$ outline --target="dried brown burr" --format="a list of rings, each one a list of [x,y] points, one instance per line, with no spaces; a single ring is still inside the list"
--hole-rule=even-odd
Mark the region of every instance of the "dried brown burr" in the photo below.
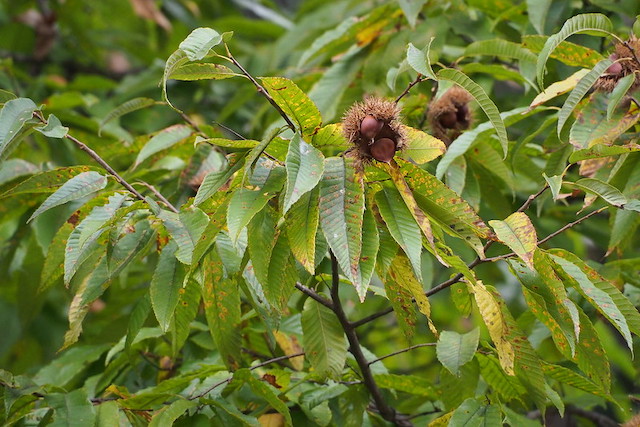
[[[471,126],[472,120],[472,116],[468,104],[472,100],[472,96],[465,90],[457,86],[454,86],[449,89],[439,98],[431,103],[428,108],[428,112],[427,116],[432,135],[441,140],[448,146],[462,131],[467,129]]]
[[[594,85],[594,88],[605,92],[611,92],[622,78],[631,74],[635,74],[635,80],[629,90],[634,90],[640,86],[640,78],[638,73],[640,73],[640,41],[634,34],[624,43],[615,43],[614,50],[609,56],[610,60],[617,61],[608,68],[598,79]]]

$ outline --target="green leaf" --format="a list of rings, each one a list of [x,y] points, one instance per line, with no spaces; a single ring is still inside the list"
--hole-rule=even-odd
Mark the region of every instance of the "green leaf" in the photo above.
[[[478,353],[475,356],[479,363],[480,369],[482,376],[489,386],[499,394],[501,398],[508,402],[514,400],[521,400],[528,392],[517,377],[508,375],[503,371],[497,358],[491,355],[485,355]]]
[[[25,134],[25,130],[29,128],[29,124],[37,107],[35,103],[31,100],[26,98],[17,98],[6,102],[0,112],[0,162],[6,158],[17,145]]]
[[[179,399],[166,406],[162,407],[161,409],[154,413],[148,427],[161,427],[170,426],[189,409],[198,405],[198,402],[194,400]]]
[[[229,68],[222,65],[210,63],[187,63],[176,68],[169,74],[168,78],[176,80],[186,81],[207,80],[217,80],[231,78],[238,75]]]
[[[312,275],[315,271],[316,236],[319,223],[319,188],[316,188],[304,194],[288,211],[286,217],[286,230],[291,250],[295,257],[305,268]]]
[[[537,236],[535,228],[528,217],[524,212],[516,212],[508,217],[503,221],[494,220],[488,222],[494,229],[498,238],[511,249],[526,263],[529,268],[534,269],[533,262],[533,256],[537,246]]]
[[[466,426],[496,426],[502,424],[500,409],[494,405],[484,405],[474,398],[469,398],[464,401],[454,412],[449,422],[449,426],[453,427]]]
[[[134,168],[140,165],[143,161],[151,156],[176,144],[191,135],[191,128],[185,125],[174,125],[167,128],[158,133],[148,141],[140,151],[133,166]]]
[[[66,243],[69,236],[74,229],[74,225],[66,221],[57,231],[48,247],[41,274],[41,282],[37,292],[44,292],[63,274]]]
[[[286,404],[279,399],[274,388],[263,381],[256,379],[248,369],[240,369],[234,373],[233,381],[241,381],[248,384],[253,392],[258,396],[264,399],[277,411],[285,417],[286,425],[291,426],[293,425],[289,410]]]
[[[77,175],[96,169],[88,166],[74,166],[68,167],[58,168],[48,171],[38,173],[28,178],[4,193],[0,195],[0,199],[7,197],[21,194],[36,193],[49,193],[53,192],[65,183]]]
[[[78,225],[71,233],[66,244],[64,266],[64,283],[68,284],[80,265],[86,258],[89,253],[104,230],[102,228],[105,223],[111,219],[126,200],[126,194],[115,194],[110,197],[105,205],[95,207]]]
[[[489,40],[483,40],[472,43],[465,48],[464,56],[470,56],[485,55],[494,56],[517,59],[521,61],[532,62],[536,62],[536,55],[527,49],[520,44],[501,39],[493,39]]]
[[[34,128],[44,135],[51,138],[62,138],[66,136],[70,128],[63,126],[58,118],[54,115],[50,114],[48,119],[46,125],[37,127]]]
[[[635,74],[630,74],[620,79],[611,93],[609,99],[609,103],[607,107],[607,120],[611,120],[614,112],[622,99],[627,93],[630,88],[635,81]]]
[[[261,425],[256,418],[246,415],[232,404],[223,399],[214,400],[212,399],[201,399],[202,402],[206,404],[214,407],[223,411],[235,420],[243,425],[251,427],[261,427]]]
[[[95,427],[110,427],[115,425],[119,425],[120,419],[119,407],[117,401],[106,401],[95,406],[96,414],[96,422]]]
[[[99,128],[99,134],[106,124],[115,119],[127,114],[156,104],[155,100],[150,98],[138,97],[125,102],[115,108],[105,115],[100,123]]]
[[[210,333],[225,365],[232,370],[238,369],[240,365],[242,339],[240,326],[241,316],[241,304],[239,291],[236,279],[225,277],[221,260],[215,251],[210,251],[203,266],[204,274],[202,292],[204,309]]]
[[[129,316],[129,321],[127,327],[127,332],[124,347],[125,351],[129,351],[133,342],[142,328],[152,310],[151,301],[149,294],[146,294],[143,298],[139,299],[132,310]]]
[[[571,18],[566,21],[560,31],[547,39],[542,50],[539,54],[536,69],[536,73],[539,86],[543,89],[544,85],[543,80],[546,62],[551,54],[558,46],[563,41],[573,34],[586,32],[593,33],[600,35],[609,35],[613,32],[613,27],[610,21],[605,15],[596,13],[578,15]]]
[[[182,278],[175,254],[177,250],[177,246],[174,241],[170,241],[161,251],[155,271],[149,287],[149,292],[154,313],[162,330],[166,333],[170,326],[179,298],[182,287]]]
[[[469,92],[478,103],[488,117],[494,128],[502,146],[504,157],[506,158],[508,147],[508,138],[504,122],[497,108],[488,96],[482,87],[480,86],[463,73],[455,69],[443,69],[437,72],[437,80],[445,80],[453,82],[457,84]]]
[[[398,3],[404,14],[412,29],[415,28],[417,18],[420,12],[427,1],[428,0],[398,0]]]
[[[419,396],[429,397],[427,398],[435,399],[436,393],[431,382],[422,376],[410,375],[378,374],[373,376],[375,381],[380,388],[398,391],[408,393]]]
[[[446,146],[442,141],[422,131],[406,126],[403,127],[404,131],[406,135],[407,147],[401,151],[402,158],[409,158],[418,164],[424,164],[442,155],[446,152]]]
[[[439,361],[454,375],[458,376],[460,373],[460,367],[473,359],[475,353],[479,342],[480,330],[477,328],[465,334],[459,334],[453,331],[442,331],[438,339],[436,349],[436,354]]]
[[[167,81],[172,73],[181,66],[188,62],[189,60],[185,52],[180,49],[176,49],[169,57],[166,62],[161,82],[162,92],[162,98],[170,107],[179,112],[182,110],[177,109],[170,101],[168,97],[167,88]]]
[[[600,197],[610,204],[617,207],[622,207],[627,201],[626,197],[616,188],[606,182],[593,178],[583,178],[574,183],[570,183],[571,185],[579,188],[586,192]]]
[[[551,53],[550,58],[555,59],[567,65],[572,66],[591,68],[600,60],[604,58],[602,54],[596,50],[580,45],[566,41],[562,41]],[[528,49],[535,53],[540,53],[549,37],[540,35],[523,35],[521,39],[523,47]]]
[[[421,260],[422,242],[420,229],[417,223],[416,223],[398,191],[394,187],[385,186],[382,191],[378,192],[375,197],[376,204],[382,217],[395,241],[400,245],[410,261],[415,275],[422,282]]]
[[[346,360],[347,350],[347,344],[341,324],[334,312],[309,297],[305,302],[301,320],[303,335],[303,342],[306,356],[309,360],[315,372],[322,377],[327,376],[335,379],[340,378]]]
[[[91,171],[81,173],[75,176],[66,182],[57,190],[46,199],[43,203],[31,216],[27,221],[28,223],[45,211],[73,200],[77,200],[106,187],[107,181],[107,177],[96,172]]]
[[[212,172],[206,175],[196,194],[194,201],[194,206],[199,206],[214,195],[231,177],[236,172],[244,165],[244,157],[234,156],[230,157],[229,165],[221,170]]]
[[[268,92],[281,109],[297,124],[304,138],[311,137],[321,128],[322,120],[320,113],[315,105],[301,89],[292,81],[283,77],[261,77],[260,79]]]
[[[353,159],[332,157],[325,160],[325,168],[320,188],[320,222],[324,235],[342,270],[356,288],[360,299],[364,299],[369,284],[362,282],[360,263],[360,258],[362,250],[362,236],[363,216],[365,207],[362,177],[355,170]]]
[[[527,0],[527,13],[529,20],[538,33],[539,34],[544,34],[544,28],[547,21],[547,17],[552,0]]]
[[[95,424],[95,414],[93,406],[88,397],[87,392],[83,389],[77,389],[67,393],[53,393],[46,396],[45,400],[48,404],[55,412],[53,423],[48,425],[58,427],[66,426],[73,427],[82,427]]]
[[[205,27],[201,27],[194,30],[180,43],[179,47],[186,55],[190,61],[197,61],[203,59],[208,54],[211,49],[221,43],[223,39],[223,36],[211,28]]]
[[[574,151],[569,158],[569,163],[576,163],[583,160],[607,157],[640,151],[640,146],[634,144],[634,145],[621,146],[617,145],[611,146],[603,144],[597,144],[587,148]]]
[[[407,62],[415,71],[433,80],[438,80],[431,66],[430,57],[429,58],[431,45],[435,38],[432,36],[426,48],[426,53],[416,47],[411,43],[409,43],[407,51]]]
[[[190,207],[178,213],[162,210],[157,215],[177,245],[178,249],[175,255],[178,260],[184,264],[191,264],[194,250],[197,243],[205,230],[209,220],[207,215],[201,209],[194,207]]]
[[[569,117],[577,105],[584,96],[591,88],[600,75],[613,63],[610,59],[604,59],[596,64],[596,66],[583,77],[580,80],[576,86],[571,92],[562,107],[558,115],[558,123],[557,132],[559,138],[563,128]]]
[[[561,189],[563,175],[558,175],[549,177],[543,172],[543,177],[549,187],[552,194],[552,197],[554,201],[558,199],[558,196]]]
[[[262,161],[256,167],[256,171],[250,180],[250,188],[242,187],[237,189],[231,197],[228,208],[227,220],[227,224],[229,231],[229,236],[233,242],[237,241],[243,228],[247,226],[256,213],[263,209],[268,202],[279,192],[284,183],[284,171],[282,167],[269,164],[268,161]],[[265,180],[263,176],[267,176]]]
[[[558,249],[552,251],[551,255],[554,260],[574,281],[574,287],[618,330],[625,339],[629,348],[633,353],[633,344],[630,328],[636,333],[640,332],[640,314],[637,310],[633,310],[633,306],[623,294],[616,288],[576,256],[566,251]]]
[[[206,143],[214,145],[221,147],[236,148],[247,148],[251,149],[254,148],[260,144],[260,142],[255,140],[251,140],[243,139],[234,140],[223,138],[210,138],[206,139],[197,139],[196,143],[201,144]]]
[[[330,29],[320,36],[314,39],[310,47],[303,52],[297,65],[299,68],[304,66],[309,60],[320,52],[328,45],[344,36],[346,32],[354,26],[359,20],[355,17],[350,17],[345,19],[335,28]]]
[[[586,392],[606,399],[613,402],[613,398],[600,386],[572,370],[562,366],[544,363],[543,367],[544,373],[557,381],[561,384],[570,386]]]
[[[330,124],[323,127],[312,137],[312,146],[323,148],[324,147],[330,147],[342,150],[346,150],[350,145],[344,136],[342,130],[342,126],[339,122],[338,123]]]
[[[295,202],[299,200],[301,196],[313,189],[317,185],[321,178],[324,171],[324,157],[320,151],[307,143],[302,139],[299,133],[296,133],[290,143],[286,161],[287,180],[283,206],[283,214],[287,212]]]

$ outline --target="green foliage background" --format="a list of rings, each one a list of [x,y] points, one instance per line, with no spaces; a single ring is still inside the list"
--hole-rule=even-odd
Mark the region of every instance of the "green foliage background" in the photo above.
[[[477,425],[536,425],[561,413],[586,426],[598,416],[621,423],[639,411],[638,365],[640,306],[638,106],[623,95],[634,96],[633,78],[623,79],[614,93],[590,92],[591,83],[608,70],[611,46],[639,30],[637,1],[279,1],[139,0],[81,1],[0,1],[0,262],[0,422],[9,425],[304,425]],[[349,146],[337,126],[344,112],[367,93],[394,100],[415,83],[399,101],[410,147],[389,166],[374,162],[359,170],[343,153]],[[430,136],[425,108],[455,81],[473,93],[475,124],[447,148]],[[293,130],[246,76],[251,75],[290,120]],[[534,101],[543,88],[558,82],[560,94]]]

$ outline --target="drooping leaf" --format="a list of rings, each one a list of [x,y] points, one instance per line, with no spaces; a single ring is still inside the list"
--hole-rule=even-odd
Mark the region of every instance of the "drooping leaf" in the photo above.
[[[7,197],[21,194],[36,193],[49,193],[53,192],[65,183],[77,175],[94,170],[95,168],[88,166],[74,166],[72,167],[66,167],[58,168],[48,171],[38,173],[26,179],[11,189],[0,195],[0,199]]]
[[[80,427],[94,424],[95,418],[95,414],[93,406],[85,390],[83,389],[77,389],[67,393],[53,393],[46,396],[45,400],[50,407],[55,411],[53,426],[61,426]]]
[[[0,162],[5,159],[18,144],[25,133],[36,122],[31,120],[34,112],[37,110],[37,106],[32,100],[25,98],[16,98],[6,102],[0,111]]]
[[[479,336],[480,330],[477,328],[465,334],[459,334],[453,331],[442,331],[438,339],[436,349],[436,353],[439,361],[454,375],[459,375],[461,366],[472,360],[476,351],[479,341]]]
[[[483,320],[496,347],[501,365],[504,371],[509,375],[515,375],[514,367],[515,359],[515,351],[512,343],[508,338],[508,326],[502,312],[499,304],[494,297],[480,280],[473,284],[471,289],[474,295],[475,300]]]
[[[499,360],[495,357],[491,355],[484,355],[478,352],[475,356],[478,361],[483,379],[487,382],[489,386],[499,394],[501,398],[508,402],[512,400],[522,399],[522,397],[526,395],[527,391],[517,377],[508,375],[502,370]]]
[[[516,212],[508,217],[503,221],[494,220],[488,222],[494,229],[498,238],[517,254],[532,270],[533,268],[533,257],[537,244],[537,236],[535,228],[528,217],[524,212]]]
[[[172,146],[188,137],[193,132],[187,125],[174,125],[163,130],[150,139],[140,151],[134,163],[134,168],[138,166],[146,159],[155,154]]]
[[[484,426],[501,425],[501,416],[499,406],[491,405],[485,405],[474,399],[470,398],[466,400],[454,411],[449,423],[450,426]]]
[[[170,241],[161,251],[154,274],[149,286],[150,301],[157,320],[163,332],[167,332],[171,323],[180,295],[179,291],[182,287],[182,277],[180,267],[175,256],[177,250],[177,246],[174,241]]]
[[[59,119],[54,115],[50,114],[45,125],[36,127],[34,129],[46,136],[52,138],[63,138],[68,134],[69,128],[63,126]]]
[[[543,367],[545,374],[561,383],[561,384],[570,386],[594,395],[596,396],[603,397],[609,401],[613,401],[612,397],[598,385],[574,371],[563,366],[545,363]]]
[[[131,112],[133,112],[150,106],[156,104],[156,100],[149,98],[140,97],[129,100],[118,106],[105,115],[100,124],[99,129],[99,133],[107,123]]]
[[[418,282],[413,274],[411,265],[407,257],[398,255],[393,261],[390,267],[388,275],[385,280],[389,280],[393,281],[410,293],[415,300],[419,311],[426,317],[428,325],[433,334],[438,336],[437,330],[431,319],[431,305],[426,295],[422,284]]]
[[[324,235],[342,270],[354,285],[361,300],[365,297],[368,285],[362,282],[360,263],[360,258],[362,250],[362,233],[363,217],[365,204],[362,178],[356,171],[352,159],[332,157],[325,160],[325,169],[320,188],[320,222]]]
[[[565,39],[574,34],[587,32],[605,36],[612,33],[613,27],[609,19],[605,15],[598,13],[591,13],[574,16],[566,21],[560,31],[548,38],[538,57],[536,69],[536,73],[539,86],[543,89],[544,85],[543,79],[546,62],[551,54]]]
[[[609,98],[609,103],[607,107],[607,120],[611,120],[613,114],[622,99],[627,93],[629,89],[635,81],[635,74],[630,74],[620,79],[616,85]]]
[[[527,0],[527,13],[529,20],[538,33],[539,34],[545,34],[545,24],[547,21],[547,17],[551,4],[551,0]]]
[[[339,379],[346,360],[347,350],[347,344],[341,324],[333,311],[310,298],[305,303],[301,319],[305,355],[309,360],[315,372],[321,376],[326,376]]]
[[[324,157],[320,151],[307,143],[301,138],[299,133],[296,133],[290,143],[286,161],[287,179],[286,188],[283,205],[283,213],[287,212],[295,202],[299,200],[301,196],[314,188],[320,180],[324,171]]]
[[[425,378],[420,376],[414,375],[376,374],[374,378],[378,386],[385,389],[394,390],[412,394],[418,396],[422,396],[431,398],[435,397],[436,393],[431,383]]]
[[[197,401],[185,399],[179,399],[163,407],[154,413],[149,424],[149,427],[161,427],[171,425],[189,409],[197,405]]]
[[[518,43],[511,42],[501,39],[493,39],[474,42],[467,46],[464,51],[464,56],[469,56],[486,55],[517,59],[521,61],[534,62],[536,61],[536,55]]]
[[[260,77],[261,81],[271,96],[284,112],[298,125],[303,137],[308,138],[315,134],[321,128],[322,120],[320,113],[315,105],[301,89],[292,81],[283,77]]]
[[[287,219],[286,226],[291,250],[296,258],[305,268],[309,272],[313,274],[315,269],[316,236],[319,223],[319,189],[317,188],[306,193],[293,205],[287,214]]]
[[[606,182],[593,178],[584,178],[570,184],[590,194],[593,194],[600,197],[608,203],[617,207],[622,207],[627,201],[626,197],[616,188]]]
[[[167,230],[177,245],[178,249],[175,255],[178,260],[184,264],[191,264],[194,250],[196,244],[199,240],[207,226],[209,220],[207,215],[200,209],[192,206],[178,213],[162,210],[157,215],[161,220]]]
[[[241,304],[239,291],[236,280],[225,276],[222,263],[216,251],[212,251],[205,257],[206,261],[203,265],[204,273],[202,293],[204,308],[209,330],[224,363],[230,369],[237,369],[240,365],[242,339],[239,326],[241,318]]]
[[[430,48],[434,38],[432,37],[429,42],[426,48],[426,53],[416,47],[411,43],[409,43],[407,51],[407,61],[410,66],[417,72],[433,80],[438,80],[432,68],[429,56],[430,52]]]
[[[603,55],[596,50],[564,40],[551,53],[550,58],[555,59],[567,65],[572,66],[591,68],[599,61],[603,59]],[[537,54],[541,52],[549,37],[541,35],[523,35],[521,39],[524,47]]]
[[[255,378],[249,369],[240,369],[234,373],[233,381],[240,381],[249,385],[253,393],[264,399],[277,411],[284,416],[287,426],[291,426],[293,425],[289,409],[285,403],[280,399],[276,393],[276,389],[265,382]]]
[[[376,204],[382,217],[395,241],[400,245],[410,261],[415,275],[422,282],[421,260],[422,242],[420,228],[413,218],[410,212],[404,203],[398,191],[391,187],[385,186],[382,191],[378,192],[375,197]]]
[[[499,111],[496,106],[486,93],[482,87],[476,83],[463,73],[455,69],[446,68],[438,71],[437,76],[438,80],[446,80],[457,84],[469,92],[478,103],[489,119],[494,128],[502,146],[504,157],[506,157],[508,148],[508,138],[505,125]]]
[[[386,295],[391,305],[396,316],[397,321],[401,330],[408,341],[412,339],[416,331],[417,319],[416,311],[414,306],[412,294],[409,290],[394,280],[387,280],[385,275],[378,273],[381,277],[384,284]]]
[[[107,177],[96,172],[90,171],[78,174],[66,182],[57,190],[46,199],[43,203],[31,216],[27,222],[31,221],[43,212],[66,203],[70,201],[79,199],[104,188],[107,183]]]

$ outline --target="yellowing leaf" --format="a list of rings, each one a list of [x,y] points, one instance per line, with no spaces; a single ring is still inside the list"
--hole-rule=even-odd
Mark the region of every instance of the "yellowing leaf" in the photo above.
[[[501,365],[505,372],[510,375],[515,375],[514,368],[515,358],[514,349],[511,342],[508,339],[507,325],[504,318],[499,304],[481,281],[477,281],[475,284],[471,285],[471,290],[474,294],[479,311],[495,345]]]
[[[531,109],[543,104],[551,99],[568,92],[572,90],[577,84],[589,71],[588,69],[581,69],[562,81],[555,82],[547,87],[544,91],[537,95],[531,103],[529,107]]]
[[[445,144],[440,140],[422,131],[406,126],[404,126],[404,130],[407,136],[408,147],[402,151],[402,157],[410,158],[419,164],[426,163],[444,154],[446,150]]]
[[[526,214],[522,212],[515,212],[503,221],[494,220],[488,222],[494,229],[498,238],[517,254],[527,265],[529,268],[534,269],[533,264],[533,257],[537,244],[537,237],[535,228]]]

